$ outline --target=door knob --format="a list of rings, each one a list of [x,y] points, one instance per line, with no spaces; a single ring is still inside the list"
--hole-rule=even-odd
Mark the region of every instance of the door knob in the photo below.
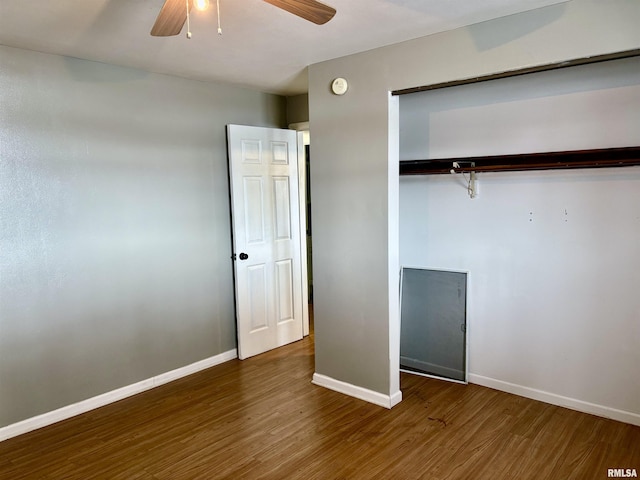
[[[249,258],[248,254],[244,253],[240,253],[239,257],[240,259],[241,260],[245,260]]]

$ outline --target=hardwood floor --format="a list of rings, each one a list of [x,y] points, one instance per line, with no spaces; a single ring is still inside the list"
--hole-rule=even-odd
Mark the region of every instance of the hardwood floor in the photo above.
[[[0,479],[124,479],[128,480],[191,479],[503,479],[606,479],[608,468],[634,468],[640,473],[640,428],[473,385],[467,386],[402,374],[403,401],[390,411],[310,384],[314,366],[312,337],[296,343],[244,361],[231,361],[136,396],[65,421],[0,443]]]

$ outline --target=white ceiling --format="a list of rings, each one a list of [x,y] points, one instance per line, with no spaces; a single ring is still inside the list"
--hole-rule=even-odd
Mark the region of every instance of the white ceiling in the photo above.
[[[566,1],[562,0],[327,0],[323,2],[337,9],[337,15],[324,26],[317,26],[260,0],[220,0],[223,35],[217,36],[215,0],[207,12],[194,12],[191,17],[192,40],[185,38],[186,25],[181,35],[172,37],[151,37],[149,33],[164,0],[41,0],[34,2],[23,0],[0,0],[0,44],[171,74],[199,80],[232,83],[279,94],[292,95],[307,92],[306,65],[487,20]]]

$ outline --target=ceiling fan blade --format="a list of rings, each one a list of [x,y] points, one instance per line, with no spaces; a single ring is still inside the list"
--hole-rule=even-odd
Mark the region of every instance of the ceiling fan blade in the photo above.
[[[314,0],[264,0],[264,1],[318,25],[322,25],[331,20],[336,13],[335,9],[331,7]]]
[[[151,31],[151,36],[171,36],[179,34],[186,20],[187,12],[186,0],[166,0],[160,11]],[[191,10],[192,2],[189,2],[189,10]]]

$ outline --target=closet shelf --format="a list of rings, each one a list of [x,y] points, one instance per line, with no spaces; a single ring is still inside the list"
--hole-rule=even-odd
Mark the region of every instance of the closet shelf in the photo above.
[[[493,172],[591,168],[640,166],[640,147],[630,147],[537,153],[535,153],[437,159],[429,160],[400,160],[400,175],[413,175],[450,174],[455,161],[461,166],[455,169],[455,172]]]

